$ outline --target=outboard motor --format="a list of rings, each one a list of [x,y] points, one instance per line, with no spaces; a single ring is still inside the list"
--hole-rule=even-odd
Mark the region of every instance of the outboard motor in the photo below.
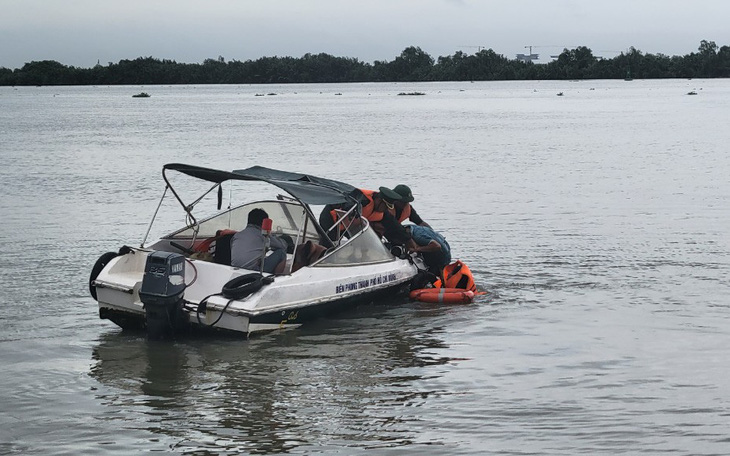
[[[182,309],[185,286],[185,257],[177,253],[154,251],[147,258],[142,284],[139,293],[140,298],[145,308],[147,332],[149,338],[154,339],[164,338],[187,326],[188,322]]]

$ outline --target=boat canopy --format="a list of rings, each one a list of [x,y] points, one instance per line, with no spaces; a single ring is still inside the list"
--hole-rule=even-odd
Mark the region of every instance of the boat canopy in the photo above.
[[[315,176],[278,170],[259,166],[254,166],[249,168],[230,171],[225,171],[177,163],[163,165],[163,178],[166,170],[174,170],[196,178],[219,184],[226,181],[231,180],[262,181],[278,187],[285,191],[298,200],[304,203],[315,205],[337,204],[358,201],[361,193],[357,188],[345,183]]]

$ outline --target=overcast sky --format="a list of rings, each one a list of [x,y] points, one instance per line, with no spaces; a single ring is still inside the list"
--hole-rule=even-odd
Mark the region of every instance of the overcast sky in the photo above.
[[[510,58],[529,51],[525,46],[532,45],[532,52],[540,54],[543,63],[566,47],[588,46],[598,56],[613,57],[633,46],[644,53],[682,55],[696,51],[702,39],[715,41],[718,46],[730,45],[730,0],[315,0],[0,0],[0,67],[19,68],[28,61],[55,60],[67,65],[85,67],[144,56],[194,63],[221,56],[228,60],[253,60],[263,56],[295,56],[322,52],[337,56],[352,57],[368,62],[393,60],[407,46],[418,46],[433,57],[452,55],[459,50],[472,55],[482,46]]]

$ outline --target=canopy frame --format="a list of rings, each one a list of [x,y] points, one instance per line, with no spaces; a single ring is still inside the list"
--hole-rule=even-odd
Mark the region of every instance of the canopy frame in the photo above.
[[[226,171],[178,163],[170,163],[163,166],[162,173],[166,186],[174,196],[186,213],[187,226],[193,230],[199,223],[192,213],[195,205],[213,190],[218,189],[218,210],[221,206],[222,190],[222,183],[229,181],[260,181],[278,187],[289,195],[302,206],[309,215],[314,225],[323,239],[328,240],[329,236],[320,225],[317,218],[311,211],[310,204],[318,205],[339,204],[351,205],[358,215],[361,211],[361,200],[362,194],[359,189],[349,184],[342,182],[305,174],[284,171],[258,166],[230,171]],[[175,189],[168,177],[167,171],[176,171],[192,177],[215,184],[192,203],[186,204]],[[157,215],[156,210],[149,227],[150,229]],[[163,192],[162,200],[166,196]]]

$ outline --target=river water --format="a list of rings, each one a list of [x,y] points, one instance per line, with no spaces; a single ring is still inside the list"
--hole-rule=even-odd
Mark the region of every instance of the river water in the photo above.
[[[0,277],[0,454],[125,454],[147,452],[182,454],[491,454],[500,455],[633,454],[730,455],[730,244],[727,232],[730,225],[730,80],[619,81],[227,86],[69,87],[0,87],[0,210],[2,215]],[[455,257],[466,261],[485,294],[468,306],[427,305],[399,299],[371,304],[286,332],[245,340],[221,338],[152,343],[100,319],[87,287],[90,269],[101,253],[141,242],[163,189],[161,166],[168,161],[229,169],[260,165],[315,174],[368,188],[410,184],[419,213],[449,240]],[[182,225],[182,217],[171,209],[161,232]],[[141,90],[151,98],[131,98]]]

